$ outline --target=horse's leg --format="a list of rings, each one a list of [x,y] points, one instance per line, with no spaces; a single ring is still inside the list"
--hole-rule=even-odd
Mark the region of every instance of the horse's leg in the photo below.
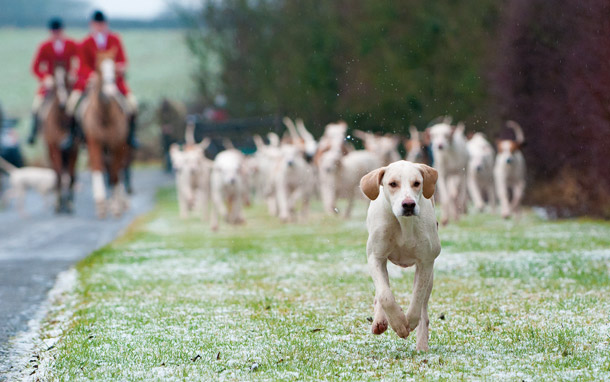
[[[69,177],[68,193],[66,206],[66,210],[69,214],[73,212],[74,192],[74,186],[76,182],[76,166],[78,155],[78,149],[74,146],[67,154],[67,161],[65,169],[67,170]]]
[[[128,150],[127,154],[125,156],[125,161],[123,173],[124,173],[124,182],[126,190],[129,195],[131,195],[133,191],[132,187],[131,176],[131,165],[133,160],[132,155],[133,155],[132,151],[129,146],[127,146],[126,150]]]
[[[94,138],[88,137],[87,142],[89,155],[89,159],[92,172],[92,186],[93,196],[96,207],[96,212],[99,218],[103,219],[106,215],[106,189],[103,172],[104,166],[102,147]]]
[[[64,205],[62,198],[62,157],[61,152],[58,148],[51,144],[48,144],[48,151],[51,163],[52,166],[56,174],[56,197],[55,212],[59,213],[63,211]]]
[[[120,217],[126,207],[125,194],[124,186],[120,179],[121,171],[125,169],[126,161],[126,156],[128,155],[128,151],[126,145],[119,145],[112,153],[109,169],[109,182],[112,189],[112,206],[111,206],[113,214],[117,217]]]

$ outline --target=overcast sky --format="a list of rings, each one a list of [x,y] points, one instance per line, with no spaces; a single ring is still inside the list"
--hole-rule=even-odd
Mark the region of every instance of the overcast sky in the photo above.
[[[91,9],[99,9],[103,11],[111,18],[130,18],[149,19],[155,17],[167,7],[167,4],[173,3],[177,3],[185,5],[195,5],[201,3],[201,0],[88,0],[91,4]]]

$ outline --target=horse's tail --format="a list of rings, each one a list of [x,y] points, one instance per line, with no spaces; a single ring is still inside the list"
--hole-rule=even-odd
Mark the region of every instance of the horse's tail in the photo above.
[[[18,169],[17,168],[17,167],[12,164],[0,156],[0,168],[9,174]]]

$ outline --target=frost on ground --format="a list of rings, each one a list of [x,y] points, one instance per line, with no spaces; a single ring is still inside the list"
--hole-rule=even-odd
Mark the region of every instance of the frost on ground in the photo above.
[[[63,332],[68,326],[73,313],[74,296],[72,294],[76,281],[77,273],[75,269],[70,269],[58,274],[54,287],[48,293],[47,299],[35,315],[28,323],[28,330],[17,335],[11,342],[12,347],[9,361],[11,365],[5,376],[7,380],[38,381],[46,379],[46,372],[50,370],[56,343],[61,339]],[[53,321],[43,321],[50,316]]]
[[[281,225],[257,207],[249,213],[247,226],[236,228],[224,227],[215,235],[200,221],[179,221],[171,195],[166,195],[158,209],[123,238],[80,263],[72,306],[49,313],[40,333],[49,333],[68,311],[72,317],[43,368],[47,380],[380,380],[426,379],[511,380],[610,380],[610,223],[588,221],[546,222],[526,213],[519,222],[507,222],[490,215],[470,216],[458,225],[442,229],[443,250],[436,266],[435,286],[430,304],[430,352],[415,353],[414,335],[403,341],[390,331],[378,337],[369,333],[374,289],[366,268],[364,209],[348,222],[313,213],[309,224]],[[413,283],[413,271],[390,266],[390,276],[394,292],[402,306],[407,307]]]

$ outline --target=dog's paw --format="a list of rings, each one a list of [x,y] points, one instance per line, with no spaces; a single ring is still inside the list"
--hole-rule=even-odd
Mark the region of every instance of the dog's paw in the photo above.
[[[380,335],[386,331],[388,327],[388,323],[387,318],[384,317],[383,319],[379,320],[374,320],[371,329],[372,333],[376,335]]]
[[[409,323],[404,313],[400,312],[400,314],[394,315],[394,317],[388,316],[389,324],[399,337],[403,338],[407,338],[410,334],[411,330],[409,326]]]

